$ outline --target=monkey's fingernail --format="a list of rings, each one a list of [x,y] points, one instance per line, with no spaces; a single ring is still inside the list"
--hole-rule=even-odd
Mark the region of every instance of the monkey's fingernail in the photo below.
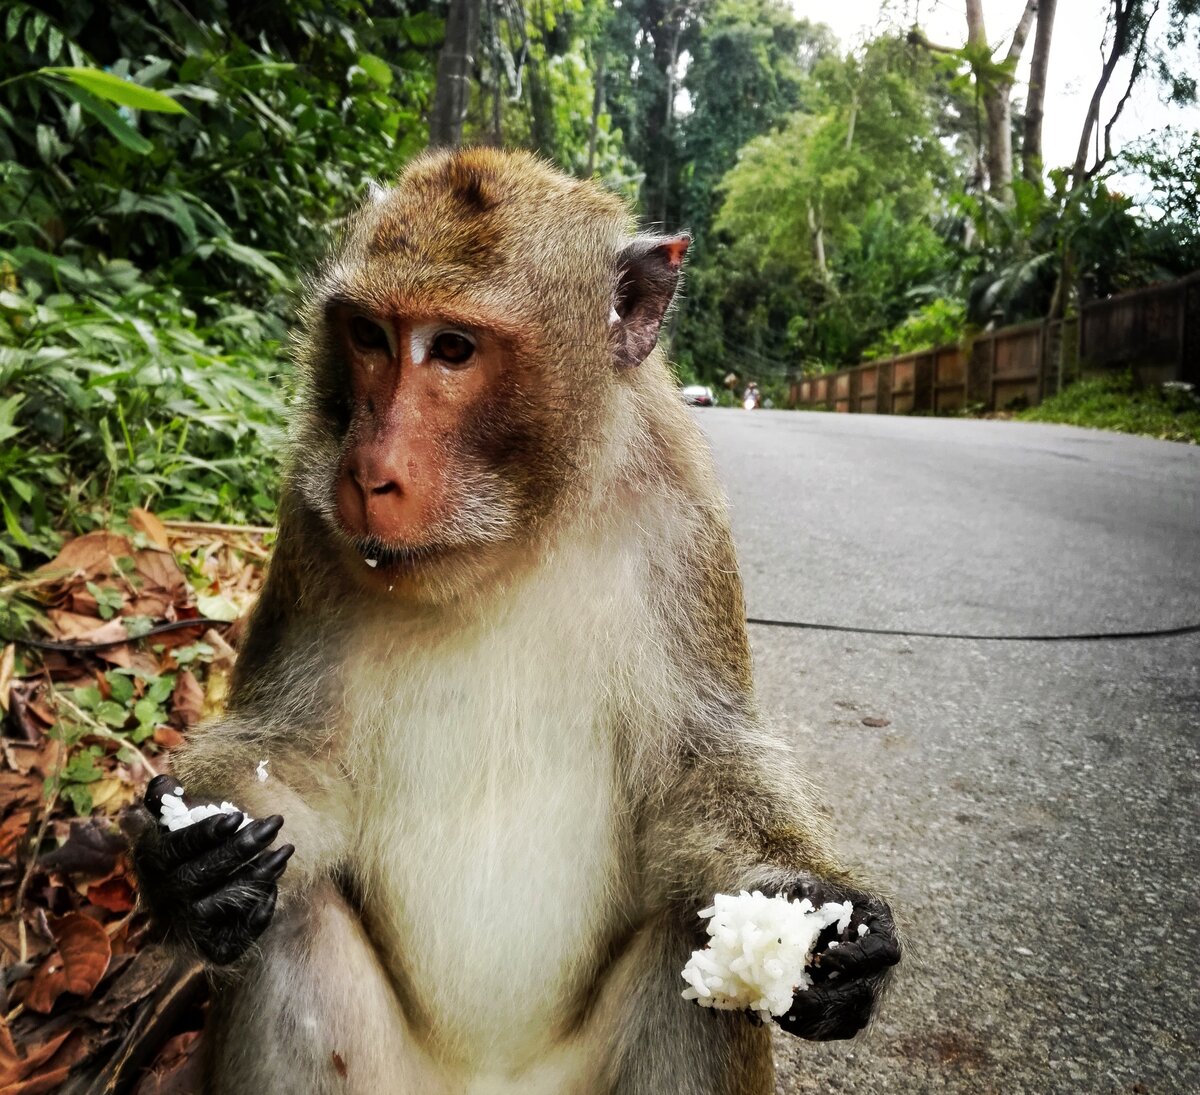
[[[214,824],[214,828],[217,835],[224,837],[231,835],[238,830],[244,820],[244,816],[240,811],[228,814],[222,814]]]
[[[254,842],[264,841],[273,838],[283,825],[283,819],[281,815],[273,815],[269,817],[258,820],[247,826],[245,831],[249,839]]]
[[[255,874],[264,880],[277,878],[295,850],[293,845],[285,845],[263,856],[255,863]]]

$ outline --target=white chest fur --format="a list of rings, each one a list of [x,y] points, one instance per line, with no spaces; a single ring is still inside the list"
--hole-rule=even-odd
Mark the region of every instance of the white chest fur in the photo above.
[[[614,589],[591,598],[575,583],[561,601],[546,582],[543,599],[513,605],[499,618],[431,641],[381,629],[356,659],[347,683],[349,735],[365,747],[355,762],[364,812],[356,858],[373,924],[429,1021],[431,1047],[472,1074],[515,1073],[544,1061],[565,1009],[588,975],[613,902],[615,781],[610,705],[612,649],[629,630],[629,606],[618,620],[620,596]]]

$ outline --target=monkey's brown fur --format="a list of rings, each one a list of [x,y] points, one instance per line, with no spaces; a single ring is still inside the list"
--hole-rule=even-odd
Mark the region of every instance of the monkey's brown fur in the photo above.
[[[760,1095],[773,1090],[768,1031],[742,1014],[705,1010],[681,999],[681,968],[704,937],[697,913],[719,891],[783,888],[803,878],[846,880],[784,747],[761,725],[753,690],[742,591],[723,500],[707,454],[659,351],[632,369],[613,366],[623,329],[612,317],[634,224],[622,203],[592,183],[570,180],[528,155],[481,150],[426,155],[359,212],[326,269],[312,282],[296,353],[304,378],[271,573],[245,638],[228,718],[197,733],[177,765],[189,796],[230,798],[258,818],[278,811],[297,853],[282,880],[279,910],[251,960],[221,983],[209,1042],[215,1092],[346,1092]],[[453,317],[493,336],[503,358],[503,381],[463,411],[460,428],[431,440],[449,491],[474,474],[504,486],[503,501],[473,499],[510,519],[498,540],[471,542],[469,516],[447,515],[462,546],[390,579],[365,570],[333,511],[334,482],[361,421],[349,401],[338,309],[378,316]],[[266,757],[271,779],[255,781],[255,764]]]

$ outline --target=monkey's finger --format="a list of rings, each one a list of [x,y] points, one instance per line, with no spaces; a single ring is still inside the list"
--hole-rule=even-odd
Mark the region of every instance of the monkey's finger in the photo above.
[[[191,912],[195,920],[207,924],[214,929],[224,924],[236,928],[248,924],[252,916],[277,889],[273,882],[239,881],[227,885],[191,903]]]
[[[853,1037],[867,1025],[871,1015],[874,999],[874,988],[869,982],[855,979],[839,982],[827,983],[796,994],[788,1012],[776,1020],[786,1032],[809,1040],[841,1040]]]
[[[285,844],[274,850],[262,854],[245,869],[240,876],[252,881],[274,882],[282,875],[288,862],[295,850],[293,845]]]
[[[278,892],[277,887],[272,887],[270,891],[251,914],[248,921],[248,928],[252,938],[257,938],[269,925],[274,913],[277,900]]]
[[[143,803],[146,808],[157,821],[161,816],[162,799],[168,795],[177,795],[181,790],[181,784],[170,775],[159,775],[150,781],[144,794]]]
[[[164,833],[161,842],[163,863],[169,869],[196,859],[225,844],[238,829],[243,820],[243,814],[237,812],[230,814],[217,814],[184,828]]]
[[[237,831],[218,846],[200,856],[181,865],[176,872],[176,880],[181,887],[194,894],[210,891],[231,881],[240,870],[269,846],[283,825],[283,819],[279,814],[253,822]]]
[[[823,972],[839,972],[854,976],[865,976],[877,973],[899,962],[901,955],[899,940],[892,934],[886,934],[880,929],[855,940],[842,943],[821,953],[820,964]]]

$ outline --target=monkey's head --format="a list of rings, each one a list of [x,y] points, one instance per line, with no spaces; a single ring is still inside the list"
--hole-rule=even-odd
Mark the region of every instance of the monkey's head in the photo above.
[[[661,360],[645,366],[676,288],[689,239],[637,236],[625,204],[595,184],[566,177],[529,154],[474,149],[428,154],[410,165],[392,189],[376,189],[348,225],[337,252],[313,284],[298,352],[305,384],[293,455],[292,485],[335,540],[347,568],[369,588],[426,601],[455,597],[476,578],[521,559],[533,545],[547,543],[547,526],[605,483],[623,405],[652,390],[659,399],[669,392]]]

